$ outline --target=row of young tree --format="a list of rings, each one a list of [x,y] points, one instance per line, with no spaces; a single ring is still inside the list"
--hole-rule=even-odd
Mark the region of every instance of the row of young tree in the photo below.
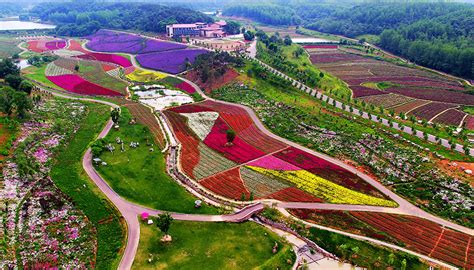
[[[84,3],[76,2],[72,3],[68,2],[66,3],[45,3],[35,6],[31,11],[31,15],[38,17],[42,20],[51,22],[57,24],[56,32],[58,35],[79,36],[83,36],[91,34],[101,28],[123,29],[126,30],[130,29],[143,31],[158,32],[166,32],[166,25],[176,23],[212,22],[214,20],[203,13],[185,8],[174,6],[166,6],[154,4],[142,3],[112,3],[96,2],[93,4],[84,5]]]

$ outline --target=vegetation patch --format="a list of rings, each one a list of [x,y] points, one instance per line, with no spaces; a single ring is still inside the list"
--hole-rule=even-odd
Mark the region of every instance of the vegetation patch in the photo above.
[[[122,112],[118,123],[120,127],[118,130],[112,129],[104,140],[97,141],[93,146],[101,146],[100,150],[94,154],[108,164],[96,166],[97,170],[118,194],[131,201],[142,205],[157,209],[176,212],[189,213],[204,213],[209,214],[218,212],[215,208],[212,208],[205,205],[198,209],[194,208],[194,204],[195,198],[169,176],[166,172],[165,158],[159,147],[155,145],[154,137],[147,127],[141,124],[129,124],[132,118],[128,109],[122,107]],[[117,143],[117,141],[123,142],[123,152],[121,143]],[[112,152],[108,149],[114,149]]]
[[[140,229],[141,234],[139,246],[133,267],[135,269],[194,269],[199,266],[209,269],[291,269],[296,257],[290,245],[273,233],[252,222],[248,222],[239,224],[233,223],[193,222],[183,221],[173,221],[168,233],[172,236],[172,242],[160,242],[163,234],[155,225],[146,225],[142,223]],[[276,242],[278,246],[277,251],[274,255],[272,249]]]

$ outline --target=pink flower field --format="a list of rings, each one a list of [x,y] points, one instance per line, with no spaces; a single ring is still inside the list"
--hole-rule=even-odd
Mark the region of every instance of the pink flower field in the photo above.
[[[211,131],[209,135],[205,138],[204,143],[211,148],[223,154],[228,159],[238,163],[244,163],[262,156],[266,154],[259,150],[248,144],[237,136],[235,138],[232,145],[226,145],[227,141],[226,133],[229,128],[229,126],[219,117],[216,121],[214,126]]]
[[[282,160],[274,156],[270,155],[271,156],[266,156],[257,160],[253,161],[247,164],[250,166],[263,168],[271,170],[286,171],[294,171],[301,170],[301,168],[289,163]]]
[[[131,67],[133,66],[131,62],[125,57],[120,55],[111,54],[99,53],[88,53],[81,55],[77,56],[77,58],[85,59],[90,60],[94,60],[104,62],[112,63],[120,66],[126,68]]]
[[[46,76],[49,80],[58,86],[68,91],[79,94],[88,95],[93,95],[116,96],[120,96],[121,94],[112,90],[90,82],[77,75],[67,74],[68,75],[50,76]]]

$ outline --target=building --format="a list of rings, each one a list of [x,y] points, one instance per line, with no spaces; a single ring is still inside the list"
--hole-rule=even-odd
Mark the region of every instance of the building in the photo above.
[[[204,37],[213,38],[226,36],[225,35],[224,27],[226,26],[226,21],[218,21],[218,22],[210,24],[203,23],[199,22],[191,24],[177,24],[167,25],[166,28],[167,36],[172,37],[179,36]]]

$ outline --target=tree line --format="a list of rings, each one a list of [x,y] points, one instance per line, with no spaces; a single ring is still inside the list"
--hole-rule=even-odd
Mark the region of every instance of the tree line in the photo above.
[[[142,3],[102,3],[96,2],[93,4],[84,5],[84,3],[74,2],[76,3],[45,3],[34,7],[30,13],[32,16],[39,17],[41,20],[51,22],[57,25],[56,34],[60,35],[75,36],[85,36],[93,33],[101,28],[105,28],[129,30],[134,30],[164,33],[166,30],[166,25],[176,23],[213,22],[212,18],[202,13],[185,8]]]
[[[29,96],[34,86],[29,82],[23,79],[20,75],[20,70],[11,59],[6,58],[4,59],[0,59],[0,79],[3,79],[3,83],[0,84],[0,111],[9,117],[15,115],[19,118],[25,118],[28,112],[32,107],[32,102]]]

